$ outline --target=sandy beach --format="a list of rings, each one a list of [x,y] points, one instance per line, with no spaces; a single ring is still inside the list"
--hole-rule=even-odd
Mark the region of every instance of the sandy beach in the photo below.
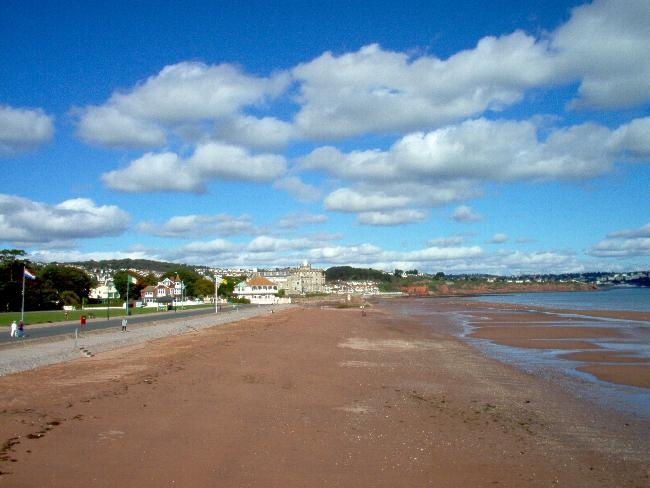
[[[23,487],[186,487],[203,486],[226,487],[496,487],[650,487],[650,422],[648,418],[602,409],[579,400],[557,385],[484,356],[452,333],[457,325],[448,317],[459,313],[482,318],[477,334],[505,341],[507,328],[522,323],[517,342],[568,340],[567,332],[551,333],[544,324],[547,314],[521,313],[502,307],[488,321],[489,307],[451,301],[437,301],[433,321],[403,314],[408,300],[375,303],[364,317],[359,310],[303,306],[98,354],[92,357],[0,377],[0,486]],[[588,359],[611,372],[623,368],[645,368],[621,362],[606,368],[596,355]],[[613,330],[585,330],[571,339],[584,340],[597,333],[612,334]],[[629,369],[621,377],[635,376]]]

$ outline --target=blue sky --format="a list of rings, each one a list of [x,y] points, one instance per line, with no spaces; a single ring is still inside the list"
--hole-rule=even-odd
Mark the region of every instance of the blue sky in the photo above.
[[[284,267],[307,261],[321,268],[340,265],[433,272],[509,274],[650,269],[650,4],[645,0],[577,2],[476,2],[196,2],[45,2],[8,0],[0,3],[0,162],[3,174],[0,192],[0,247],[26,249],[32,259],[45,262],[132,257],[217,266]]]

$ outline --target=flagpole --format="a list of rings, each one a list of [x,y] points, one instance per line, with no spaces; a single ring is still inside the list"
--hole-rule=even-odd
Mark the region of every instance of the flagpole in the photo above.
[[[126,303],[126,314],[128,317],[129,313],[129,291],[130,277],[127,272],[127,284]]]
[[[25,322],[24,321],[24,312],[25,292],[25,265],[23,270],[22,285],[22,294],[21,313],[21,321]]]

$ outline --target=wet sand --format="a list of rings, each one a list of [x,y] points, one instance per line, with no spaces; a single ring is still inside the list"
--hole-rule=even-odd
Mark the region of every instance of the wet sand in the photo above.
[[[520,487],[613,487],[650,485],[650,420],[604,410],[578,401],[558,386],[483,356],[454,336],[449,313],[467,310],[465,304],[439,303],[434,321],[397,314],[396,302],[386,301],[368,310],[364,318],[358,309],[297,308],[118,350],[0,378],[0,485],[16,487],[157,487],[164,486],[267,487],[469,487],[499,486]]]
[[[650,389],[650,357],[626,354],[613,350],[603,350],[599,343],[604,340],[623,342],[634,333],[644,337],[645,344],[650,343],[650,313],[641,312],[589,311],[540,309],[511,305],[472,302],[465,306],[466,315],[471,318],[469,322],[475,330],[469,336],[474,338],[490,340],[498,344],[520,348],[556,350],[580,350],[572,353],[559,354],[557,358],[585,363],[575,368],[607,382]],[[636,331],[607,326],[607,319],[643,323],[645,327],[638,326]],[[549,325],[552,321],[556,325]]]

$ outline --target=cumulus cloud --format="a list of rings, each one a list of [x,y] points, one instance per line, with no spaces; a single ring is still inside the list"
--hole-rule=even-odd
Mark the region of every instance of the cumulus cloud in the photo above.
[[[558,52],[558,71],[566,73],[570,77],[580,79],[579,96],[573,103],[573,107],[614,109],[634,106],[648,102],[650,98],[650,50],[647,45],[650,40],[650,9],[646,0],[627,0],[623,2],[612,0],[595,0],[594,2],[574,8],[570,20],[555,31],[551,38],[551,48]]]
[[[365,46],[358,51],[337,56],[328,51],[317,58],[294,68],[293,76],[300,81],[300,110],[295,121],[298,128],[306,136],[318,138],[344,137],[369,132],[387,132],[442,125],[459,119],[476,115],[490,109],[498,110],[521,99],[524,89],[552,80],[552,61],[547,52],[547,45],[519,31],[499,38],[487,37],[479,41],[475,49],[461,52],[446,60],[430,56],[412,57],[407,54],[385,50],[376,44]]]
[[[432,239],[426,242],[429,247],[455,247],[460,246],[465,242],[465,237],[458,235],[452,235],[454,236],[441,237]]]
[[[175,216],[162,223],[150,222],[141,222],[137,227],[139,231],[162,237],[191,238],[210,236],[222,236],[249,235],[257,233],[258,231],[253,224],[251,216],[245,215],[237,217],[225,214],[213,215],[193,215]]]
[[[259,118],[251,116],[239,116],[225,119],[217,124],[217,132],[216,134],[218,138],[231,143],[263,150],[277,150],[283,148],[290,141],[294,134],[293,126],[289,123],[278,119],[274,117],[265,117]]]
[[[0,105],[0,156],[5,156],[33,149],[51,140],[54,133],[54,126],[53,117],[46,114],[40,109],[35,109],[17,108],[4,105]]]
[[[394,226],[412,223],[421,222],[426,219],[427,214],[424,211],[416,209],[404,209],[406,210],[385,211],[363,212],[359,214],[357,220],[360,224],[376,226]]]
[[[328,52],[295,67],[292,74],[300,82],[299,111],[295,118],[297,129],[305,136],[319,139],[346,137],[373,132],[388,133],[441,126],[491,111],[497,111],[520,102],[528,89],[578,83],[579,95],[573,107],[614,108],[637,106],[650,100],[650,51],[647,47],[650,36],[650,11],[645,0],[632,0],[620,3],[614,0],[597,0],[572,10],[570,19],[555,31],[535,37],[519,31],[497,37],[490,36],[480,39],[474,48],[461,51],[444,60],[430,55],[413,56],[405,53],[386,50],[376,44],[365,46],[357,51],[338,55]]]
[[[345,212],[383,212],[401,210],[407,207],[432,207],[477,197],[481,194],[481,185],[487,182],[547,181],[588,179],[611,171],[615,162],[627,159],[645,161],[650,155],[650,118],[636,119],[613,130],[596,124],[588,123],[553,129],[541,136],[542,131],[534,120],[517,121],[490,120],[479,118],[427,132],[410,133],[399,139],[386,150],[358,150],[345,153],[331,146],[317,148],[297,162],[297,168],[304,171],[324,171],[339,179],[356,183],[352,186],[336,189],[325,198],[325,206],[330,210]],[[379,221],[378,214],[367,214],[360,218],[364,222]]]
[[[455,208],[450,217],[453,220],[457,222],[466,223],[478,222],[478,221],[482,220],[482,216],[474,212],[471,207],[464,205]]]
[[[124,113],[115,107],[109,106],[102,107],[90,107],[86,109],[77,129],[77,134],[86,142],[109,147],[144,148],[157,147],[163,145],[166,141],[165,131],[157,124],[145,121]]]
[[[22,197],[4,194],[0,194],[0,236],[5,242],[22,243],[42,243],[77,239],[119,235],[126,230],[129,222],[129,214],[115,206],[98,206],[91,200],[83,198],[71,199],[54,205],[33,201]]]
[[[490,238],[489,243],[494,244],[501,244],[507,242],[509,239],[508,235],[503,233],[498,233],[493,235],[491,239]]]
[[[241,147],[214,142],[198,145],[191,158],[183,159],[173,152],[155,153],[148,153],[132,162],[128,167],[103,174],[102,179],[105,185],[111,189],[125,192],[136,193],[169,191],[202,193],[206,190],[206,184],[213,180],[226,180],[258,182],[266,182],[281,177],[286,172],[286,162],[283,156],[271,154],[253,154]]]
[[[327,209],[345,212],[366,212],[386,210],[390,210],[399,207],[406,207],[410,202],[410,198],[406,196],[392,196],[379,192],[365,192],[356,190],[349,188],[341,188],[329,194],[325,199],[325,205]]]
[[[160,72],[130,90],[115,92],[104,105],[76,109],[80,116],[78,134],[84,141],[111,146],[151,147],[165,142],[164,130],[183,123],[222,119],[234,121],[247,131],[242,137],[249,138],[264,135],[267,142],[276,144],[287,137],[288,127],[275,119],[269,118],[258,120],[250,118],[236,118],[242,108],[260,104],[281,94],[287,86],[290,80],[286,73],[279,73],[267,78],[255,77],[242,73],[240,69],[230,64],[210,65],[198,62],[183,62],[164,67]],[[225,132],[232,136],[232,128],[225,122]]]
[[[650,118],[637,119],[613,131],[605,127],[588,123],[553,130],[542,140],[538,126],[532,121],[489,120],[481,118],[442,128],[427,133],[419,132],[410,133],[399,139],[386,151],[375,150],[353,151],[346,154],[332,147],[318,148],[299,161],[299,167],[306,170],[316,169],[325,170],[340,178],[377,182],[413,182],[466,179],[488,181],[553,180],[589,178],[609,171],[616,159],[628,153],[643,157],[650,155],[650,147],[647,142],[650,135]]]
[[[588,250],[588,254],[599,257],[625,257],[650,256],[650,223],[636,229],[624,229],[607,234],[607,238],[597,243]]]
[[[275,182],[273,186],[278,189],[284,190],[301,202],[312,202],[318,200],[321,196],[321,192],[318,188],[303,182],[298,176],[288,176]]]
[[[291,213],[280,219],[277,225],[284,229],[292,229],[308,225],[319,224],[327,222],[328,218],[326,215],[320,214],[295,213]]]

